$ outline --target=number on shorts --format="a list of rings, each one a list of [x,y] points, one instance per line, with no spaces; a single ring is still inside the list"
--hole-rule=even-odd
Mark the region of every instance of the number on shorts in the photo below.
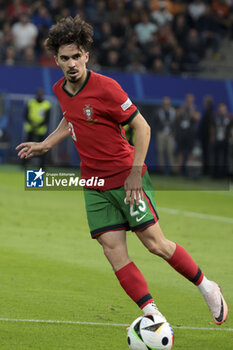
[[[138,203],[137,208],[139,210],[134,210],[134,205],[130,205],[130,214],[132,217],[136,216],[141,212],[145,212],[146,210],[146,205],[144,201],[140,199],[139,201],[139,205]],[[126,199],[125,197],[124,203],[126,204]]]

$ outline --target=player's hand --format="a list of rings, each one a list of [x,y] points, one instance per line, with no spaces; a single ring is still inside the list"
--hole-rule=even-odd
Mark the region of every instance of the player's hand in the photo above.
[[[130,201],[130,205],[133,205],[135,200],[137,206],[139,204],[139,200],[144,198],[143,197],[142,180],[141,174],[142,173],[137,170],[136,171],[132,170],[130,174],[125,181],[124,186],[124,188],[126,192],[126,203],[127,205]]]
[[[26,159],[30,158],[34,156],[38,156],[43,154],[46,152],[43,142],[26,142],[19,144],[16,148],[16,150],[20,150],[18,153],[18,157],[21,159],[25,158]]]

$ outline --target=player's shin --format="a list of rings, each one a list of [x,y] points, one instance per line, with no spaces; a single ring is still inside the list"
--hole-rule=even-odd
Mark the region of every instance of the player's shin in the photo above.
[[[153,298],[149,292],[148,286],[146,281],[144,277],[140,271],[134,263],[130,261],[130,263],[126,265],[115,273],[122,287],[129,296],[141,309],[145,314],[157,314],[161,315],[156,306],[154,302]]]
[[[196,263],[188,253],[183,247],[177,244],[176,245],[176,249],[173,255],[168,261],[168,262],[175,270],[193,283],[198,286],[202,281],[204,277],[204,275]]]

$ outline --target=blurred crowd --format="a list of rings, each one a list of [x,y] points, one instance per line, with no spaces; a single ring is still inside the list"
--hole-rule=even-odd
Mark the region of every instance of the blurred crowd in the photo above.
[[[122,70],[130,72],[165,74],[179,74],[187,72],[195,72],[201,69],[201,62],[207,51],[212,53],[214,59],[221,59],[220,50],[222,40],[226,38],[233,40],[233,0],[80,0],[38,0],[34,1],[24,0],[0,0],[0,64],[11,66],[16,65],[34,66],[39,65],[50,67],[56,67],[53,54],[45,49],[44,41],[47,37],[49,28],[60,19],[79,14],[94,26],[94,42],[89,64],[89,68],[96,71],[105,70]],[[233,126],[232,117],[224,103],[215,106],[210,95],[204,98],[204,113],[199,111],[195,103],[195,97],[191,94],[187,94],[184,105],[178,108],[174,108],[169,97],[164,96],[162,105],[152,118],[152,128],[155,134],[160,172],[166,172],[169,165],[172,173],[186,173],[187,169],[200,168],[202,173],[216,177],[223,177],[229,173],[233,174]]]
[[[159,172],[164,173],[188,175],[195,177],[203,174],[211,176],[215,178],[223,178],[229,175],[233,175],[233,116],[228,110],[227,105],[220,101],[217,106],[214,106],[213,98],[209,95],[205,96],[203,103],[203,111],[200,112],[195,103],[195,96],[190,93],[186,95],[185,102],[181,107],[175,109],[172,105],[169,97],[164,96],[162,105],[155,113],[152,119],[152,129],[155,135],[158,158]]]
[[[45,49],[43,43],[48,33],[50,26],[63,17],[72,16],[79,14],[94,26],[94,44],[89,66],[93,70],[109,69],[129,71],[144,73],[149,72],[160,74],[179,74],[183,72],[196,71],[200,70],[200,62],[205,56],[207,50],[211,51],[215,59],[220,59],[220,48],[222,39],[227,37],[232,40],[233,34],[233,0],[195,0],[191,1],[183,0],[38,0],[34,1],[20,0],[0,0],[0,63],[8,65],[32,65],[55,66],[53,54]]]

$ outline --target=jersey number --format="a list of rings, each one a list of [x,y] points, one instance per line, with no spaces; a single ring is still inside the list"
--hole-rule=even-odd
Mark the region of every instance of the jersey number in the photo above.
[[[69,123],[68,121],[69,131],[74,141],[77,141],[77,139],[74,129],[73,125],[70,121]]]

